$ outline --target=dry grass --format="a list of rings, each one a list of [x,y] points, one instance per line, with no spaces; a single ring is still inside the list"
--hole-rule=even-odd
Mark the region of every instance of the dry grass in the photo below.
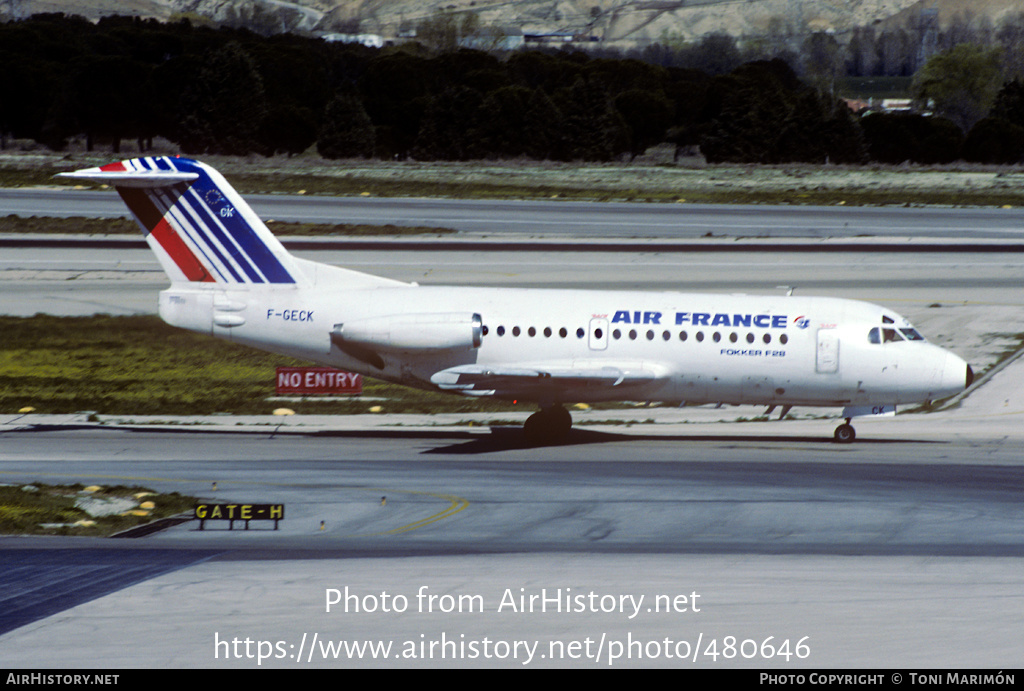
[[[314,154],[274,158],[209,156],[202,159],[220,170],[240,192],[352,196],[556,199],[706,203],[870,205],[1024,206],[1024,169],[1019,166],[984,166],[959,163],[945,166],[887,165],[848,166],[796,164],[770,166],[746,165],[707,165],[698,157],[685,157],[675,163],[670,147],[658,147],[636,161],[601,164],[540,162],[527,160],[454,162],[381,161],[327,161]],[[0,154],[0,186],[8,187],[64,184],[52,178],[55,173],[107,163],[116,155],[78,152],[62,155],[35,151]]]

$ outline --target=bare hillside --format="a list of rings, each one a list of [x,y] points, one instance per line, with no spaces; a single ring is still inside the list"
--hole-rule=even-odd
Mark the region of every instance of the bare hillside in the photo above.
[[[923,11],[934,10],[940,27],[956,21],[994,25],[1024,12],[1019,0],[506,0],[253,0],[0,0],[0,16],[17,17],[42,12],[78,13],[94,20],[107,14],[132,14],[165,20],[181,12],[265,31],[358,31],[393,38],[440,11],[476,14],[482,26],[517,27],[528,33],[573,35],[621,47],[644,45],[655,41],[692,40],[716,31],[740,37],[801,34],[810,31],[831,31],[841,34],[859,25],[916,26]]]

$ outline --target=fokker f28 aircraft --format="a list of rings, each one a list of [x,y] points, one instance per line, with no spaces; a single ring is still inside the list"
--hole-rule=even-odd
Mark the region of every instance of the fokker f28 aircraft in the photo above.
[[[169,324],[264,349],[419,388],[537,403],[539,410],[523,426],[531,442],[563,438],[573,424],[564,404],[620,400],[684,403],[759,404],[788,411],[792,406],[842,406],[845,422],[834,429],[836,442],[854,441],[851,417],[893,413],[896,405],[941,399],[969,387],[974,373],[962,358],[926,341],[906,319],[885,308],[862,302],[823,297],[710,295],[699,293],[421,286],[300,259],[289,253],[219,173],[203,163],[184,158],[159,157],[134,159],[61,175],[113,185],[130,209],[172,283],[159,297],[159,314]]]

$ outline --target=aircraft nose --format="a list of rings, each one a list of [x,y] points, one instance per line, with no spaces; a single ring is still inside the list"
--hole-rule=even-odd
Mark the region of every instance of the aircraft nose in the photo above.
[[[974,372],[970,365],[960,357],[947,351],[941,375],[941,387],[945,396],[952,395],[962,392],[974,381]]]

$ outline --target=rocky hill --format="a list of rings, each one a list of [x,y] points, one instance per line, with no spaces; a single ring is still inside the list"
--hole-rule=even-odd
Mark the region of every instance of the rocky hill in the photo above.
[[[0,0],[0,16],[17,17],[42,12],[64,12],[96,19],[107,14],[133,14],[165,20],[185,14],[197,19],[246,26],[265,33],[280,31],[318,31],[378,34],[389,40],[399,36],[439,12],[475,15],[482,26],[513,28],[558,40],[573,38],[624,48],[668,41],[689,41],[714,31],[740,37],[800,35],[812,31],[828,31],[841,34],[858,26],[916,26],[924,15],[944,27],[956,22],[994,26],[1024,13],[1020,0],[297,0],[290,2],[282,0]]]

